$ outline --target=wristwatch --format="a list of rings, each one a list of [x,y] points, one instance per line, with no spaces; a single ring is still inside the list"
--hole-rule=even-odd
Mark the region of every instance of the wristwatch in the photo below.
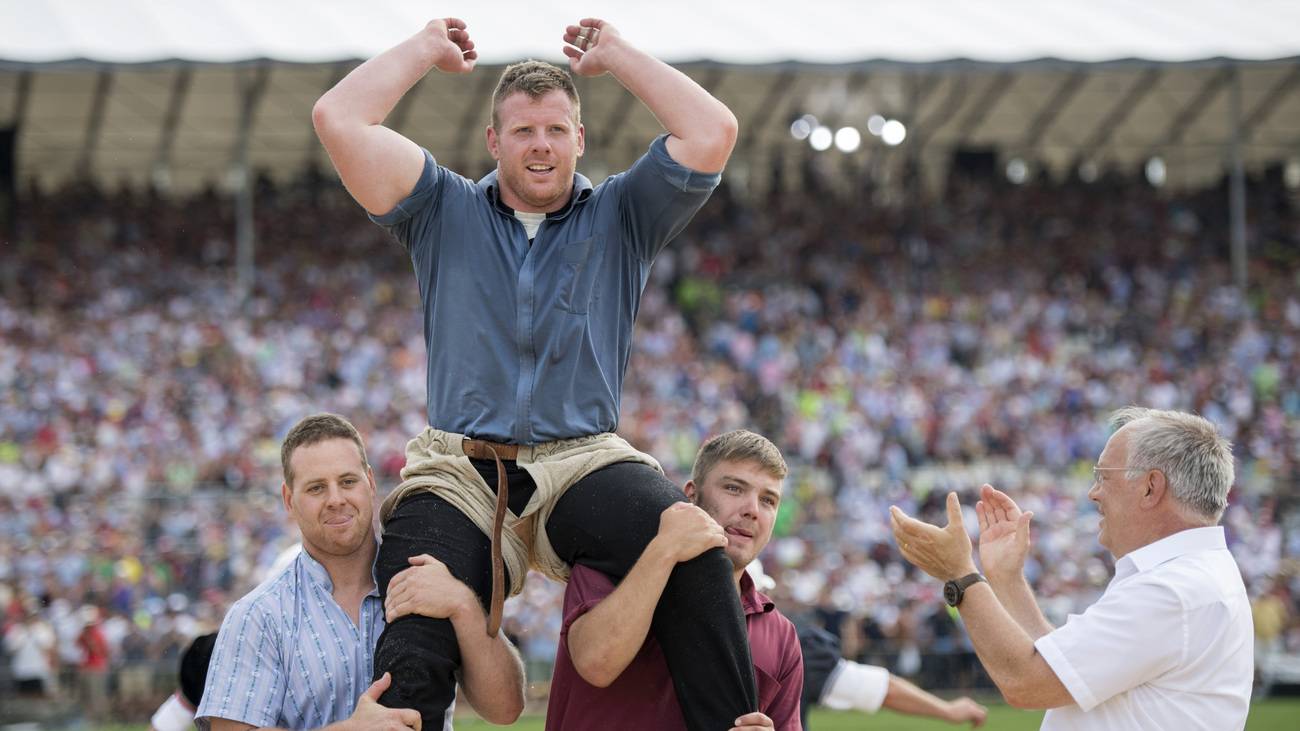
[[[948,605],[954,607],[959,606],[963,599],[965,590],[975,583],[987,581],[980,573],[971,573],[956,580],[948,581],[944,584],[944,598]]]

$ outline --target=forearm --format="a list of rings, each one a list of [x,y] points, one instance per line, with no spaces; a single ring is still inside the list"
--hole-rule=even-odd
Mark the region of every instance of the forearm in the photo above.
[[[494,639],[487,634],[486,619],[476,600],[472,600],[466,610],[452,618],[463,662],[461,683],[467,699],[478,714],[491,723],[499,725],[511,724],[520,716],[524,706],[524,667],[518,652],[501,631]]]
[[[380,124],[407,91],[434,66],[437,37],[427,27],[409,39],[361,64],[321,97],[316,106],[316,117],[319,128],[322,115],[331,123],[341,125],[351,124],[367,126]]]
[[[1069,695],[1051,668],[1037,651],[1033,640],[998,600],[991,586],[981,581],[967,589],[960,607],[960,613],[977,655],[990,677],[1011,705],[1023,708],[1050,708],[1071,702]]]
[[[890,675],[888,690],[883,703],[883,707],[899,713],[929,717],[947,720],[948,702],[922,689],[905,679]]]
[[[675,563],[657,538],[649,544],[636,563],[615,590],[572,624],[567,634],[567,647],[576,669],[586,681],[599,687],[605,687],[618,677],[639,651],[648,635],[656,606]]]
[[[988,574],[988,580],[995,593],[998,600],[1016,622],[1029,636],[1033,641],[1055,629],[1046,619],[1038,605],[1032,590],[1022,572],[1018,572],[1003,576]]]
[[[735,116],[726,106],[682,72],[644,52],[619,37],[608,62],[611,74],[649,109],[663,126],[677,140],[669,139],[670,154],[682,164],[702,172],[717,172],[723,168],[735,144],[738,124]]]

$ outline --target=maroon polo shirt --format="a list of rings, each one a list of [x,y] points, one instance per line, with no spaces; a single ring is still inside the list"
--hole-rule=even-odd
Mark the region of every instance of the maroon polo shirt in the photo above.
[[[546,731],[669,731],[686,727],[661,648],[652,633],[624,672],[608,688],[598,688],[584,681],[575,669],[567,649],[567,634],[571,624],[615,590],[613,582],[603,573],[581,566],[575,566],[565,593],[563,623],[550,692],[546,722]],[[741,577],[741,599],[746,618],[759,695],[759,709],[773,720],[777,730],[800,731],[800,698],[803,682],[802,657],[795,628],[755,586],[747,571]]]

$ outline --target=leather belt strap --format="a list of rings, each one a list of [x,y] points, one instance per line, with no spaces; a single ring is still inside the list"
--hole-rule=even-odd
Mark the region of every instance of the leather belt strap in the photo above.
[[[462,449],[464,454],[472,459],[491,459],[495,461],[497,472],[497,482],[496,499],[491,540],[492,589],[487,627],[487,632],[490,637],[496,638],[501,624],[505,596],[504,580],[505,576],[501,545],[503,525],[508,503],[508,480],[502,459],[516,461],[519,449],[517,445],[508,445],[467,438],[462,441]]]

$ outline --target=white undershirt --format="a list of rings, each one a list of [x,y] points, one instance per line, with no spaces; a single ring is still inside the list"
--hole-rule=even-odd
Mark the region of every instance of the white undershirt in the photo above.
[[[515,211],[514,215],[524,226],[529,240],[531,241],[535,236],[541,224],[546,218],[546,213],[532,213]]]

